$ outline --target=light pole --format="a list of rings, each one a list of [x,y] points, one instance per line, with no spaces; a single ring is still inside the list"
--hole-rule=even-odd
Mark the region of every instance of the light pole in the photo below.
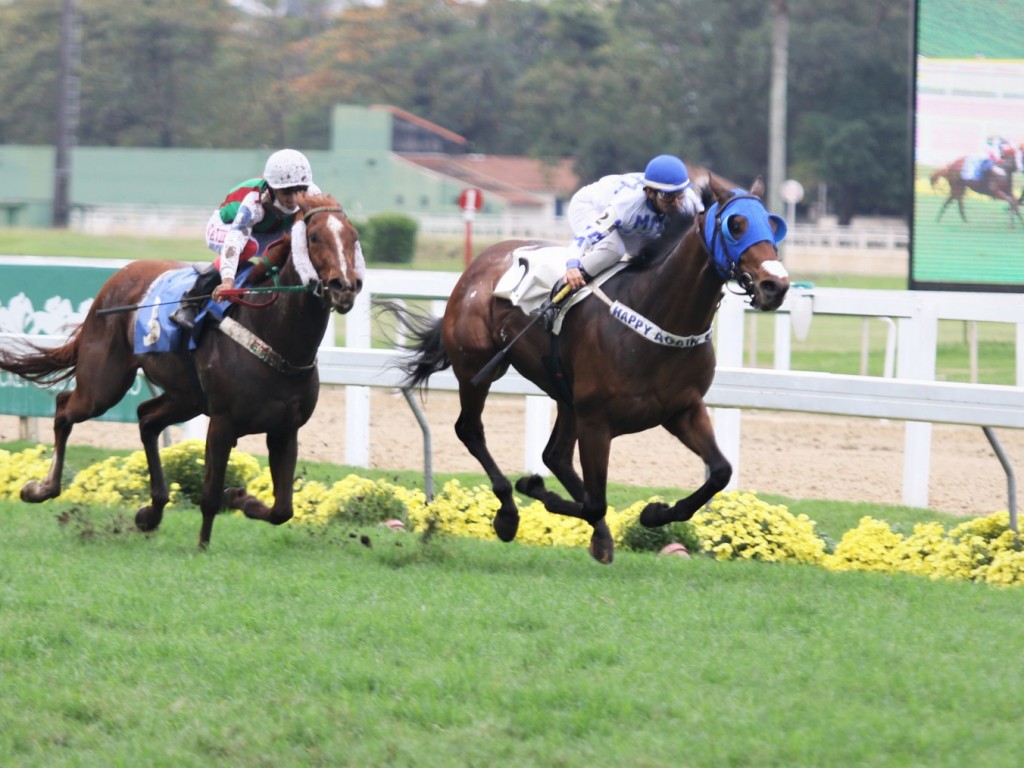
[[[787,86],[789,15],[787,0],[772,0],[771,10],[772,20],[772,53],[769,126],[769,161],[767,185],[767,206],[770,211],[779,212],[782,206],[781,187],[786,176],[787,96]]]
[[[52,222],[54,227],[64,228],[68,227],[70,206],[69,193],[70,182],[71,148],[75,142],[79,101],[79,85],[77,69],[80,62],[80,53],[75,20],[75,0],[62,0],[60,38],[56,149],[54,179],[53,214]]]

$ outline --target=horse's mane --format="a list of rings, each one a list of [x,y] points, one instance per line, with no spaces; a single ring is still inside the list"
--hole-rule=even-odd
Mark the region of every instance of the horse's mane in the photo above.
[[[337,200],[331,195],[322,193],[318,195],[307,193],[299,194],[297,201],[301,211],[305,212],[317,207],[330,207],[339,208],[341,207]]]

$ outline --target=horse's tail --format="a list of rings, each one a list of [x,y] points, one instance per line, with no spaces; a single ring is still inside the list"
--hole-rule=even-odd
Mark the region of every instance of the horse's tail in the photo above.
[[[76,372],[81,326],[74,330],[66,343],[58,347],[45,347],[25,341],[22,350],[0,349],[0,369],[14,374],[24,379],[44,385],[50,385],[65,381],[73,377]]]
[[[930,179],[931,187],[936,188],[940,179],[945,178],[949,169],[948,165],[938,169],[931,174]]]
[[[405,375],[403,388],[424,388],[430,376],[450,367],[451,363],[443,343],[442,334],[443,319],[412,309],[399,303],[387,301],[379,301],[374,303],[378,309],[394,316],[404,340],[398,345],[412,353],[393,365]]]

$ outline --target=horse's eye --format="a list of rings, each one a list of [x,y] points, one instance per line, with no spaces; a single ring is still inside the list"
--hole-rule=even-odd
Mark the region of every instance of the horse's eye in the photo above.
[[[310,243],[314,243],[314,244],[318,242],[318,235],[314,233],[310,233],[308,236],[308,240]]]
[[[741,216],[730,216],[728,220],[728,226],[730,234],[737,238],[745,231],[747,222],[745,218]]]

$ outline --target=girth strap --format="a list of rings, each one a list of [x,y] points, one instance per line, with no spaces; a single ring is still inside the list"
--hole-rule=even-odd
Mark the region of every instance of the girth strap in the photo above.
[[[317,364],[316,358],[310,365],[296,366],[290,363],[274,350],[268,344],[232,318],[226,316],[220,322],[218,327],[221,333],[239,344],[263,362],[284,375],[295,377],[306,374],[313,370]]]

